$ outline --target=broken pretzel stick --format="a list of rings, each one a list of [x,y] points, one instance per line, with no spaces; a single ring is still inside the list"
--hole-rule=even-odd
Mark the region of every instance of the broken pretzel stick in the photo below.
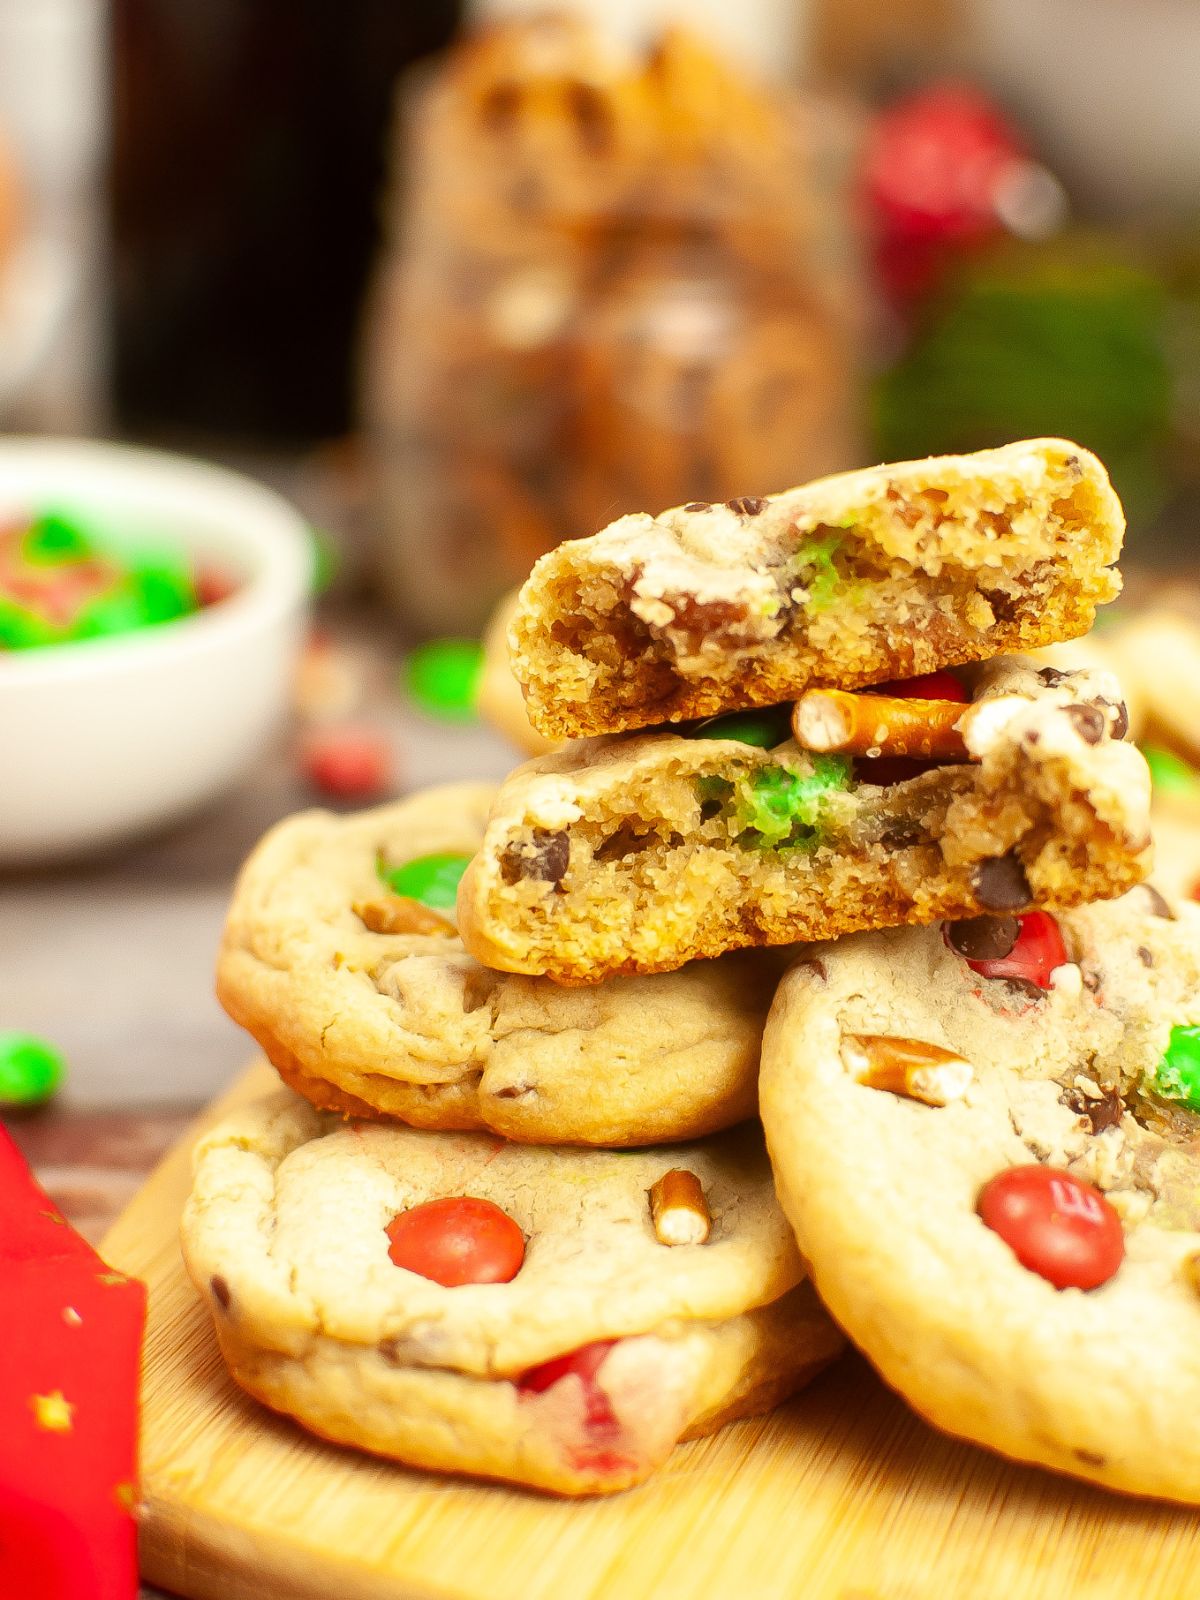
[[[967,708],[961,702],[897,697],[832,689],[813,689],[805,693],[794,705],[791,722],[795,741],[802,748],[819,752],[840,752],[858,756],[910,757],[929,760],[962,762],[968,759],[968,751],[956,726]]]
[[[963,1098],[973,1077],[973,1069],[965,1059],[951,1051],[930,1043],[890,1036],[849,1034],[842,1037],[841,1052],[843,1063],[857,1082],[867,1087],[889,1091],[934,1106],[942,1106]]]
[[[379,934],[431,935],[449,937],[457,934],[454,924],[424,903],[408,897],[396,895],[386,895],[374,900],[354,903],[352,910],[370,931]]]
[[[711,1216],[700,1180],[689,1169],[671,1169],[656,1181],[649,1191],[651,1213],[655,1234],[659,1242],[669,1246],[702,1244],[707,1241],[711,1227]]]

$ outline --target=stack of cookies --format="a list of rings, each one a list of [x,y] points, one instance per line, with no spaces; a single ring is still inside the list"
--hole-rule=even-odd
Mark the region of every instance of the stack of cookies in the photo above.
[[[223,1003],[258,1039],[292,1090],[237,1117],[202,1142],[184,1249],[237,1381],[321,1434],[403,1460],[581,1494],[638,1482],[682,1439],[779,1401],[838,1350],[838,1323],[925,1415],[980,1442],[1121,1488],[1200,1498],[1200,1461],[1181,1402],[1200,1389],[1200,913],[1149,888],[1149,778],[1112,673],[1019,655],[1083,633],[1114,593],[1124,519],[1101,464],[1073,444],[1043,439],[979,454],[855,472],[779,495],[631,517],[541,559],[518,600],[508,636],[531,722],[544,739],[577,741],[522,766],[499,788],[444,788],[353,819],[311,814],[284,823],[257,849],[239,882],[219,969]]]

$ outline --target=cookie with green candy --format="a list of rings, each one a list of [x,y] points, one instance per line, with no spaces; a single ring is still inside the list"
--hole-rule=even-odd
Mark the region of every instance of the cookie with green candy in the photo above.
[[[1123,1491],[1200,1504],[1200,1446],[1193,1423],[1200,1382],[1200,907],[1144,883],[1119,899],[1079,907],[876,932],[809,947],[781,983],[764,1040],[760,1103],[779,1194],[825,1304],[884,1377],[935,1425],[1000,1452]]]
[[[880,926],[1081,902],[1120,894],[1144,875],[1149,860],[1149,779],[1142,756],[1122,739],[1127,723],[1117,683],[1104,671],[1065,673],[1016,657],[883,687],[882,692],[812,691],[793,706],[736,712],[680,729],[581,742],[519,768],[501,787],[481,849],[463,878],[457,907],[464,944],[482,963],[500,970],[548,975],[563,983],[593,983],[615,973],[664,971],[741,946],[785,944]]]
[[[754,1115],[760,1034],[780,965],[757,951],[655,977],[625,978],[588,991],[565,990],[544,979],[488,971],[465,952],[454,922],[459,880],[479,843],[494,790],[478,783],[434,789],[351,817],[312,811],[287,820],[260,842],[243,869],[230,910],[218,966],[218,994],[229,1013],[252,1033],[286,1081],[320,1107],[357,1116],[392,1118],[429,1129],[486,1128],[520,1141],[630,1146],[693,1137]],[[553,870],[553,847],[542,863]]]
[[[599,735],[708,716],[735,707],[781,703],[816,685],[848,688],[920,674],[1083,635],[1121,585],[1113,567],[1123,539],[1124,516],[1101,462],[1068,440],[1037,439],[980,452],[863,469],[766,496],[746,495],[722,504],[694,502],[656,515],[630,514],[589,538],[565,542],[540,559],[522,590],[509,634],[514,672],[524,688],[530,721],[547,738]]]

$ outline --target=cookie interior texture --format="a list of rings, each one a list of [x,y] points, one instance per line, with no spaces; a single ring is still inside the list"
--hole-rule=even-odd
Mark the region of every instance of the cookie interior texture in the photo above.
[[[482,849],[462,881],[458,910],[465,944],[479,959],[501,969],[548,974],[563,983],[593,983],[613,973],[658,971],[738,946],[784,944],[858,929],[1117,896],[1143,877],[1148,864],[1148,780],[1140,754],[1105,734],[1089,745],[1066,719],[1067,690],[1048,690],[1022,662],[988,664],[1000,687],[1033,679],[1037,696],[1027,713],[989,741],[980,761],[939,767],[897,782],[868,781],[847,757],[812,755],[788,740],[768,751],[730,739],[689,739],[670,732],[585,743],[519,769],[499,791]]]
[[[750,1128],[662,1150],[621,1153],[499,1145],[488,1136],[437,1134],[375,1124],[346,1126],[285,1092],[237,1114],[201,1140],[183,1226],[184,1260],[210,1309],[226,1361],[239,1384],[320,1434],[420,1466],[510,1479],[565,1493],[603,1492],[641,1480],[679,1440],[778,1402],[836,1353],[841,1341],[805,1279],[788,1226],[778,1209],[759,1131]],[[448,1288],[392,1264],[386,1229],[395,1216],[424,1201],[467,1193],[497,1203],[522,1228],[525,1260],[513,1281]],[[708,1244],[668,1248],[655,1238],[646,1192],[667,1169],[683,1166],[701,1181],[713,1220]],[[596,1341],[613,1341],[589,1389],[575,1376],[533,1393],[518,1387],[524,1373]]]
[[[920,1413],[942,1427],[1016,1457],[1132,1492],[1200,1502],[1200,1447],[1192,1419],[1200,1394],[1200,1294],[1187,1264],[1200,1248],[1200,1118],[1160,1066],[1176,1027],[1200,1024],[1200,909],[1141,886],[1121,900],[1066,913],[1059,919],[1069,958],[1047,993],[976,974],[946,945],[938,928],[866,935],[819,947],[785,979],[768,1023],[761,1101],[779,1192],[820,1291],[839,1323]],[[1059,1289],[1025,1266],[975,1210],[984,1184],[1010,1167],[1035,1163],[1065,1169],[1102,1189],[1122,1220],[1126,1255],[1115,1275],[1098,1289]],[[967,1058],[974,1074],[964,1100],[937,1107],[855,1081],[840,1051],[843,1035],[882,1035],[939,1046]]]
[[[386,1115],[429,1128],[490,1128],[511,1138],[539,1142],[629,1145],[700,1136],[754,1115],[760,1035],[779,966],[758,956],[692,966],[669,977],[623,980],[588,993],[565,991],[548,981],[491,972],[467,955],[454,932],[379,932],[393,900],[378,871],[429,853],[475,851],[494,790],[484,784],[464,784],[435,789],[349,818],[316,811],[285,820],[260,843],[243,869],[231,906],[218,964],[218,994],[229,1013],[254,1036],[286,1081],[315,1104],[353,1116]]]
[[[1097,607],[1120,591],[1114,563],[1125,531],[1121,507],[1097,458],[1067,441],[1034,440],[968,456],[936,458],[842,474],[779,495],[624,517],[590,539],[568,542],[541,558],[523,589],[510,634],[514,672],[525,688],[530,721],[547,737],[587,736],[712,714],[734,705],[767,705],[799,694],[813,682],[854,687],[1077,637],[1090,628]]]

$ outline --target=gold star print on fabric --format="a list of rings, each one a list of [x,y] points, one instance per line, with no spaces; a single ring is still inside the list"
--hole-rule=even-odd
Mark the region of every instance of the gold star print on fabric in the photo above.
[[[74,1406],[66,1400],[61,1391],[56,1391],[48,1395],[32,1395],[30,1401],[37,1426],[47,1431],[59,1433],[71,1432]]]

